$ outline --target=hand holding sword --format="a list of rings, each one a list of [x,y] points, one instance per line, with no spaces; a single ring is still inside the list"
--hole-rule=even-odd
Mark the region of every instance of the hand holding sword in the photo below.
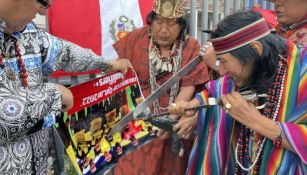
[[[157,114],[151,114],[141,115],[145,109],[150,103],[152,100],[156,98],[155,93],[153,93],[144,101],[133,111],[131,112],[122,119],[115,125],[114,126],[108,134],[109,138],[110,137],[116,133],[121,131],[123,127],[133,120],[140,119],[144,119],[153,118],[161,116],[165,116],[171,114],[190,116],[194,116],[195,112],[202,108],[208,108],[212,106],[219,105],[221,105],[226,111],[232,106],[227,105],[223,105],[221,99],[210,97],[208,99],[208,104],[206,104],[200,105],[198,101],[195,99],[189,102],[179,102],[175,105],[170,105],[167,112],[165,112]],[[241,95],[246,101],[251,102],[256,101],[260,98],[264,98],[267,97],[267,94],[258,94],[252,91],[243,91],[245,92],[241,92]],[[262,109],[267,105],[271,105],[269,104],[264,104],[260,106],[255,107],[258,109]],[[164,92],[163,85],[155,92]],[[168,80],[164,85],[166,84],[167,85]],[[170,80],[175,80],[171,78]],[[177,78],[179,77],[174,77]]]
[[[169,106],[167,112],[160,113],[160,114],[153,115],[150,117],[156,117],[165,115],[174,114],[183,116],[190,117],[194,116],[197,111],[202,108],[208,108],[213,106],[218,105],[222,106],[226,111],[226,113],[230,105],[226,104],[224,105],[221,99],[210,97],[208,99],[208,104],[204,104],[200,105],[198,100],[194,99],[189,102],[181,101],[175,104],[174,103]],[[267,97],[267,94],[258,94],[252,91],[244,91],[240,93],[241,95],[246,101],[251,102],[257,101],[260,97],[261,98]],[[266,104],[261,105],[256,107],[258,109],[262,109],[264,108]]]
[[[132,111],[123,118],[116,124],[113,127],[108,134],[108,138],[109,137],[113,135],[117,132],[120,132],[124,126],[125,126],[131,121],[140,118],[140,116],[139,115],[143,113],[146,108],[156,100],[164,93],[173,86],[174,83],[176,83],[181,80],[181,78],[187,74],[197,66],[200,62],[204,60],[207,55],[205,55],[207,48],[208,50],[212,46],[208,47],[203,47],[199,55],[192,59],[189,63],[184,66],[162,85],[157,89],[150,95]]]
[[[183,67],[162,85],[151,94],[142,102],[131,112],[124,117],[117,123],[113,126],[108,134],[108,138],[109,137],[113,136],[116,132],[121,132],[124,126],[125,126],[130,122],[133,120],[140,119],[140,114],[142,114],[146,108],[150,105],[156,100],[164,93],[173,86],[173,84],[179,82],[182,77],[188,73],[194,68],[202,61],[202,57],[200,56],[196,56],[198,57],[193,58],[188,64]]]
[[[190,62],[183,67],[162,85],[151,94],[141,103],[131,112],[124,117],[117,123],[113,126],[108,134],[108,137],[112,137],[116,132],[121,132],[124,126],[125,126],[130,122],[133,120],[143,118],[139,115],[143,113],[145,109],[157,99],[158,99],[161,94],[165,93],[168,89],[172,87],[173,84],[179,81],[183,76],[187,74],[199,64],[203,59],[203,55],[199,55],[191,60]]]

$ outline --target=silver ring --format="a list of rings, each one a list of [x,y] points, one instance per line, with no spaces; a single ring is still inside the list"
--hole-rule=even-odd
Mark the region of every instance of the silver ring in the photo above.
[[[225,108],[228,110],[230,110],[232,106],[230,105],[232,104],[229,103],[225,104]]]
[[[170,106],[175,107],[177,105],[175,103],[171,103]]]

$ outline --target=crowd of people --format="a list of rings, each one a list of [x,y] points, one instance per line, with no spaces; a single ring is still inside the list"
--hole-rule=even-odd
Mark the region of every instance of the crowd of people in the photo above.
[[[189,36],[188,24],[183,7],[183,0],[155,0],[153,9],[147,16],[147,25],[132,32],[114,44],[119,59],[110,61],[70,42],[51,35],[38,28],[31,22],[36,14],[46,15],[53,0],[0,0],[0,154],[0,172],[4,174],[47,174],[48,128],[53,125],[55,116],[61,112],[69,110],[73,104],[73,97],[69,89],[62,85],[43,81],[50,74],[59,69],[70,72],[78,71],[99,70],[106,73],[119,70],[125,73],[128,68],[133,67],[139,79],[142,92],[146,98],[182,67],[195,57],[201,54],[203,61],[194,69],[151,105],[152,112],[157,114],[168,110],[172,114],[167,116],[179,122],[172,128],[184,142],[186,151],[183,157],[171,154],[171,141],[168,134],[162,130],[158,131],[158,138],[121,159],[115,168],[114,174],[259,174],[307,174],[307,102],[306,90],[307,5],[307,0],[270,0],[274,3],[278,24],[274,34],[261,14],[251,11],[241,11],[225,17],[211,32],[211,39],[200,47],[199,42]],[[210,98],[218,99],[218,104],[205,109],[190,110],[186,109],[206,104],[210,105]],[[218,71],[218,76],[211,76],[208,70]],[[199,92],[197,86],[204,87]]]

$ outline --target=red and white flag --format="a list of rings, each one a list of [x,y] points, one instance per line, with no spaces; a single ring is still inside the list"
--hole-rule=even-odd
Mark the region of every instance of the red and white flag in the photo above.
[[[123,37],[129,32],[146,24],[146,15],[151,11],[153,4],[153,0],[54,0],[48,14],[48,27],[51,34],[70,41],[83,47],[92,49],[97,54],[102,56],[107,59],[114,59],[118,57],[112,46],[114,42]],[[57,74],[57,76],[64,76],[61,74]]]

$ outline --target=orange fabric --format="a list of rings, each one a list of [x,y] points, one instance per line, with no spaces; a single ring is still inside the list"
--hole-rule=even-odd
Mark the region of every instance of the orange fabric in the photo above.
[[[191,148],[192,148],[193,141],[191,140],[184,141],[185,149],[184,157],[180,158],[177,153],[177,155],[173,155],[171,152],[171,148],[172,142],[170,139],[164,140],[156,139],[144,146],[129,154],[125,157],[119,160],[118,164],[115,167],[114,171],[114,175],[184,175],[188,164],[188,160]]]
[[[175,175],[185,174],[188,161],[188,158],[193,142],[192,140],[185,141],[185,153],[183,158],[179,158],[177,154],[174,158],[171,152],[172,143],[170,139],[164,140],[157,139],[119,160],[119,162],[115,168],[115,175],[164,175],[177,174]],[[140,82],[143,94],[144,94],[145,98],[151,93],[149,81],[148,54],[149,40],[148,33],[150,27],[146,26],[130,33],[124,38],[113,45],[120,58],[126,58],[130,60],[136,72]],[[181,86],[195,86],[204,83],[208,80],[208,71],[205,63],[200,63],[196,68],[182,79]],[[189,38],[183,47],[182,60],[182,66],[185,65],[199,53],[199,44],[195,39]],[[169,91],[166,94],[161,96],[159,100],[160,102],[160,106],[164,107],[168,105],[169,95]],[[156,79],[159,84],[163,83],[172,76],[172,73],[168,73]]]

